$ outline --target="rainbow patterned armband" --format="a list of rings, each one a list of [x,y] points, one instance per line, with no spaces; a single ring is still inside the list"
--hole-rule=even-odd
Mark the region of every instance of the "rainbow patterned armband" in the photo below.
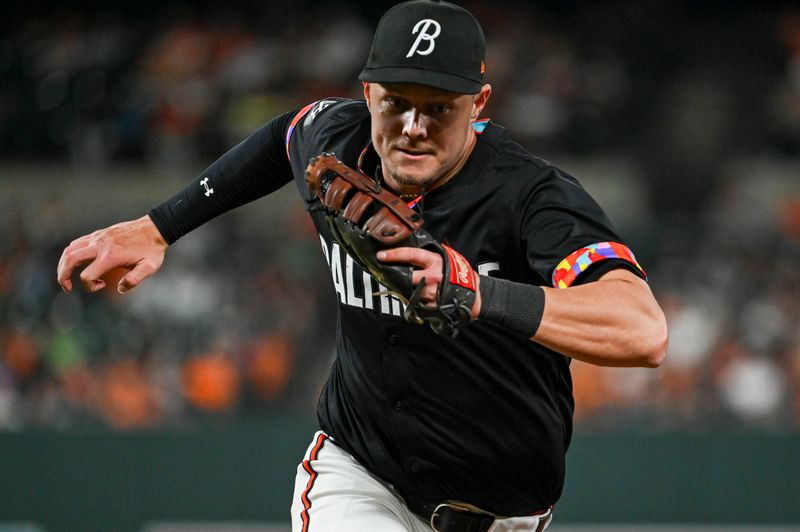
[[[556,267],[552,276],[552,283],[555,288],[566,288],[572,285],[579,275],[593,264],[608,259],[619,259],[629,262],[634,266],[647,278],[646,273],[639,264],[631,250],[625,245],[613,242],[603,242],[586,246],[574,252],[561,261]]]

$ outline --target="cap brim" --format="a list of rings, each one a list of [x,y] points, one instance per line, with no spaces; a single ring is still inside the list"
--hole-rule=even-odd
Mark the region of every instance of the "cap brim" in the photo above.
[[[379,83],[411,83],[425,85],[456,93],[467,94],[476,94],[480,92],[483,85],[482,81],[471,80],[460,76],[417,68],[403,67],[382,67],[380,68],[364,68],[358,77],[360,81]]]

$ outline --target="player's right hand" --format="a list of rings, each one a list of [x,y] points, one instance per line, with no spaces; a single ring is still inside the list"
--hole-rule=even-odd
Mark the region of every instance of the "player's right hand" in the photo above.
[[[140,219],[119,223],[84,236],[72,242],[63,252],[57,268],[57,281],[64,290],[69,293],[73,287],[71,278],[77,267],[87,265],[81,272],[79,277],[85,289],[91,292],[102,290],[106,284],[102,277],[109,271],[119,267],[131,270],[118,282],[117,289],[122,294],[134,288],[158,270],[162,265],[168,245],[148,215]]]

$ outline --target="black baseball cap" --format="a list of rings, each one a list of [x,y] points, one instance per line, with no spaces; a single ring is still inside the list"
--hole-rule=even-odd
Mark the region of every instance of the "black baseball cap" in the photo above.
[[[359,76],[359,80],[367,82],[388,83],[394,82],[415,83],[431,86],[456,93],[473,94],[480,92],[483,83],[485,48],[485,38],[479,23],[467,10],[448,2],[433,0],[413,0],[393,6],[380,19],[366,65]]]

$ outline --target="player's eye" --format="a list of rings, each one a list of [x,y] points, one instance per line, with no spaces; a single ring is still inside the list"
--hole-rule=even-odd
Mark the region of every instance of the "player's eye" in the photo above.
[[[434,104],[432,107],[432,111],[436,114],[443,114],[449,111],[450,110],[450,106],[449,105],[440,103],[441,104]]]
[[[384,100],[386,104],[389,108],[396,109],[400,109],[404,108],[404,102],[399,98],[391,96],[387,96]]]

